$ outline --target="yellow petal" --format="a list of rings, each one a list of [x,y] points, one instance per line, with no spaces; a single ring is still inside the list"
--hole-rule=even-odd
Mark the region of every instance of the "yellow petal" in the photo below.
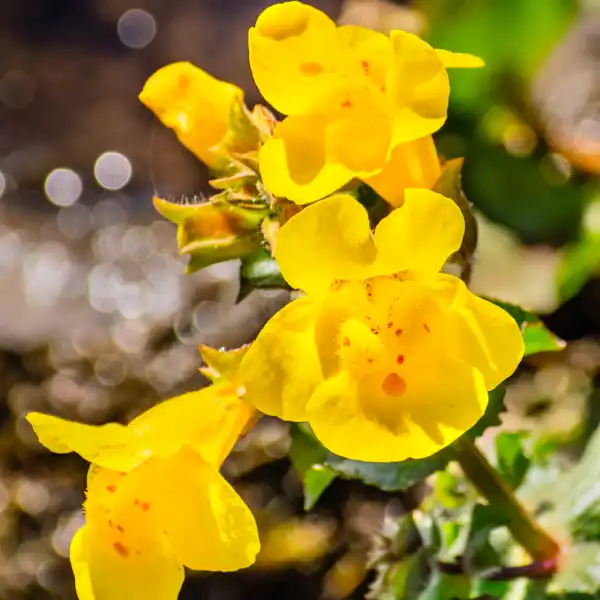
[[[116,471],[128,471],[144,460],[147,454],[147,449],[143,441],[136,436],[134,432],[119,424],[111,423],[101,426],[93,426],[72,422],[53,416],[32,412],[26,416],[41,443],[52,452],[61,453],[75,452],[89,462]]]
[[[393,55],[386,85],[386,89],[395,110],[394,135],[393,146],[420,138],[435,132],[442,126],[446,118],[450,87],[447,73],[442,61],[433,48],[413,34],[401,31],[392,31],[390,35]]]
[[[326,381],[315,391],[307,409],[309,421],[317,437],[332,452],[351,459],[375,462],[392,462],[429,456],[450,444],[477,422],[484,412],[487,402],[487,394],[481,374],[477,370],[457,361],[447,360],[439,364],[423,361],[419,369],[420,375],[407,378],[407,387],[398,389],[398,396],[381,397],[381,390],[358,385],[346,370]]]
[[[173,455],[185,444],[189,444],[209,462],[220,465],[237,440],[253,413],[252,408],[240,398],[231,384],[221,383],[162,402],[133,420],[128,427],[113,423],[101,426],[85,425],[38,413],[29,413],[27,417],[42,444],[52,451],[58,453],[75,452],[90,463],[115,471],[128,471],[153,456],[167,457]]]
[[[293,217],[280,229],[275,250],[275,255],[285,279],[293,287],[311,294],[325,293],[336,279],[361,279],[368,275],[370,267],[375,259],[375,247],[372,240],[367,212],[355,199],[347,195],[336,195],[308,207]]]
[[[362,179],[394,207],[399,207],[404,203],[405,189],[410,188],[420,188],[431,189],[441,174],[440,164],[434,142],[430,135],[417,140],[397,145],[393,150],[389,161],[381,172],[373,176]]]
[[[349,181],[353,176],[352,171],[335,161],[326,148],[326,128],[329,120],[321,116],[298,116],[288,118],[278,125],[274,136],[267,141],[261,149],[259,156],[260,169],[264,184],[275,195],[287,198],[299,204],[309,203],[331,194]]]
[[[462,53],[457,53],[439,49],[437,49],[436,52],[438,56],[442,61],[445,68],[480,68],[485,66],[485,62],[481,58],[474,55]]]
[[[437,193],[423,189],[408,189],[405,193],[405,201],[402,207],[394,210],[378,224],[374,234],[375,244],[378,250],[378,269],[380,273],[390,273],[408,269],[414,272],[433,274],[439,271],[449,256],[459,249],[464,235],[465,224],[462,213],[453,201]]]
[[[325,135],[327,156],[332,160],[344,166],[355,176],[365,176],[377,172],[384,167],[390,156],[392,133],[392,119],[383,93],[370,84],[358,80],[340,86],[330,95],[325,100],[330,116]]]
[[[229,453],[244,429],[254,412],[248,403],[240,399],[235,388],[229,383],[218,383],[203,389],[185,394],[160,403],[133,420],[129,426],[137,435],[146,439],[149,451],[155,456],[170,456],[179,450],[183,444],[188,444],[208,462],[219,466]]]
[[[202,70],[188,62],[180,62],[170,64],[156,71],[147,81],[139,97],[142,103],[152,110],[164,125],[174,130],[182,144],[209,166],[213,166],[218,158],[211,149],[222,142],[230,129],[230,118],[236,105],[241,106],[243,99],[243,91],[231,84],[217,80]]]
[[[279,111],[287,115],[298,115],[311,110],[323,92],[338,81],[336,69],[339,54],[335,23],[318,9],[299,2],[285,2],[268,7],[259,17],[255,25],[249,32],[249,56],[253,77],[263,97]]]
[[[260,547],[255,520],[251,512],[236,492],[225,480],[214,466],[208,464],[190,449],[184,448],[172,459],[159,459],[148,465],[146,477],[149,490],[150,506],[148,513],[156,511],[156,518],[167,536],[178,559],[185,565],[193,569],[215,571],[231,571],[247,567],[253,563]]]
[[[175,557],[172,549],[164,533],[154,528],[137,528],[134,535],[128,534],[127,527],[132,527],[132,522],[123,525],[124,534],[114,528],[107,535],[104,523],[100,524],[88,521],[76,535],[71,546],[71,560],[76,582],[76,588],[80,600],[130,600],[134,598],[144,598],[150,600],[176,600],[184,578],[184,573],[181,564]]]
[[[263,328],[243,359],[240,376],[247,390],[246,399],[264,413],[291,421],[305,421],[305,407],[313,391],[321,380],[321,371],[314,338],[314,320],[319,306],[310,297],[303,297],[290,303],[272,317]]]
[[[492,390],[515,371],[524,354],[524,344],[521,332],[516,322],[508,313],[498,306],[471,293],[460,279],[447,275],[440,275],[439,278],[455,292],[456,296],[448,315],[448,337],[449,351],[456,357],[476,367],[484,376],[487,389]]]
[[[97,600],[94,594],[89,572],[89,561],[85,552],[84,539],[84,534],[85,526],[76,532],[71,542],[70,549],[70,560],[75,580],[75,586],[78,600]]]
[[[389,37],[380,32],[374,31],[363,27],[351,25],[346,25],[338,28],[337,35],[343,49],[341,56],[344,71],[352,76],[369,80],[378,88],[385,86],[387,73],[392,55]]]

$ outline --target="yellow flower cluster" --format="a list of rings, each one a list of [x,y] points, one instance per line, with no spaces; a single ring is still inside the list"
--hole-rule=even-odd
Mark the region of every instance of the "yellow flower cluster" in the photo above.
[[[55,453],[76,452],[91,463],[85,507],[86,524],[74,537],[70,553],[80,600],[175,600],[183,579],[183,568],[227,571],[250,566],[260,548],[256,526],[249,509],[219,473],[219,467],[257,410],[291,421],[307,421],[326,448],[342,456],[365,461],[386,462],[425,457],[452,443],[478,421],[487,406],[488,392],[513,373],[523,354],[522,335],[515,321],[502,309],[472,294],[460,279],[440,272],[444,264],[461,246],[465,230],[464,216],[453,201],[432,191],[442,169],[431,135],[445,122],[449,92],[448,67],[481,67],[477,57],[436,50],[412,34],[395,30],[388,36],[356,26],[339,27],[318,9],[295,1],[267,7],[249,33],[250,63],[256,84],[267,101],[286,117],[279,123],[263,108],[246,109],[242,91],[188,63],[169,64],[150,77],[139,97],[186,147],[220,176],[214,187],[236,189],[236,201],[248,199],[248,181],[262,199],[251,228],[244,220],[243,232],[254,234],[266,213],[282,217],[268,226],[272,252],[288,285],[305,293],[269,320],[246,354],[236,355],[233,378],[217,380],[211,387],[164,402],[128,424],[90,427],[35,413],[28,417],[42,444]],[[227,219],[226,235],[237,235],[230,225],[248,206],[231,204],[228,195],[186,220],[191,209],[162,208],[176,222],[185,241]],[[358,178],[376,190],[392,207],[372,232],[367,211],[353,196],[338,191]],[[207,231],[215,248],[219,232]]]

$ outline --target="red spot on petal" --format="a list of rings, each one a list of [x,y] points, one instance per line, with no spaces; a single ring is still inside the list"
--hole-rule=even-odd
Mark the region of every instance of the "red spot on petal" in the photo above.
[[[117,529],[120,533],[124,533],[124,529],[121,525],[117,525]]]
[[[118,554],[122,557],[125,558],[129,556],[129,550],[120,542],[113,542],[113,547]]]
[[[309,76],[315,76],[323,72],[323,66],[318,63],[314,62],[302,63],[299,68],[302,73]]]
[[[386,86],[384,85],[383,84],[380,88],[381,92],[384,93],[386,92]]]
[[[369,75],[370,71],[370,65],[368,61],[364,60],[362,61],[361,62],[361,66],[365,74],[365,75]]]
[[[114,485],[108,485],[110,486],[106,486],[106,490],[111,493],[117,492],[116,491],[116,486]]]
[[[387,324],[387,328],[392,328],[393,326],[393,322],[388,322]]]
[[[135,507],[136,506],[139,506],[140,502],[140,500],[139,499],[135,499],[133,503]]]
[[[379,331],[377,328],[371,328],[371,333],[375,335],[379,335],[380,332]]]
[[[349,338],[347,337],[346,336],[343,340],[343,346],[350,346],[351,343]]]
[[[397,358],[396,362],[399,364],[403,364],[405,360],[405,356],[400,354],[400,355],[397,356]]]
[[[399,337],[403,334],[403,330],[399,328],[394,331],[395,335]]]
[[[395,373],[389,373],[386,377],[382,383],[382,390],[386,395],[395,396],[404,394],[406,390],[406,384],[405,380]]]
[[[150,503],[146,502],[142,502],[140,506],[141,506],[142,511],[147,512],[150,508]]]
[[[426,332],[429,333],[430,333],[430,329],[428,325],[425,323],[423,323],[423,327]]]
[[[353,105],[351,101],[351,100],[348,99],[341,103],[341,107],[344,108],[351,108]]]
[[[374,359],[372,358],[368,358],[367,361],[370,365],[371,364],[374,362]]]
[[[113,522],[114,521],[110,520],[108,522],[109,527],[112,528],[113,526]]]

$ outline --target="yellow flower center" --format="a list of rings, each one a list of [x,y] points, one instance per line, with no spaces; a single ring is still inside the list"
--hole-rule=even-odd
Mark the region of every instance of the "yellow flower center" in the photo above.
[[[340,369],[349,372],[359,385],[365,386],[374,394],[385,397],[401,397],[409,391],[411,378],[431,352],[435,352],[441,342],[440,336],[431,333],[439,330],[437,323],[439,309],[431,295],[424,292],[423,287],[413,281],[406,272],[387,277],[377,277],[361,282],[349,282],[339,281],[333,284],[331,292],[343,315],[340,319],[337,340]]]

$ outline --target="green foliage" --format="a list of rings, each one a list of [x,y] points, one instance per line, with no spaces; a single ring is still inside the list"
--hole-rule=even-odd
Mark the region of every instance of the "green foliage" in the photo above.
[[[290,459],[303,484],[304,490],[304,509],[309,510],[314,506],[323,492],[336,477],[335,471],[325,464],[328,452],[316,439],[307,427],[294,424],[291,431],[292,442],[289,453]]]
[[[497,470],[512,489],[517,489],[523,482],[532,461],[525,454],[523,443],[528,436],[528,432],[502,432],[496,438],[495,442]]]
[[[565,342],[556,336],[546,328],[542,321],[536,315],[516,305],[496,300],[490,300],[505,310],[514,318],[521,328],[523,335],[525,346],[525,356],[543,352],[550,352],[563,350],[565,346]]]
[[[578,241],[566,248],[559,268],[557,285],[560,300],[564,302],[575,295],[596,272],[600,271],[600,232],[594,231],[586,231]]]
[[[254,289],[289,289],[288,283],[284,280],[278,264],[268,251],[263,248],[258,248],[252,253],[242,259],[242,263],[240,271],[240,290],[238,300],[240,300],[246,296]]]
[[[431,21],[429,41],[436,47],[454,51],[474,53],[486,61],[486,69],[471,71],[456,70],[452,75],[452,98],[454,106],[462,112],[480,114],[494,104],[500,94],[505,93],[507,76],[528,80],[559,38],[565,33],[576,13],[576,3],[570,0],[501,0],[419,0],[420,5],[427,13]]]

